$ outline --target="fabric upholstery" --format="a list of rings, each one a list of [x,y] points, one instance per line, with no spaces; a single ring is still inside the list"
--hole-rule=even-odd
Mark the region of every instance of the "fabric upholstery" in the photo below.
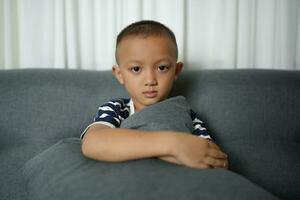
[[[189,102],[191,107],[200,115],[211,135],[229,156],[230,168],[234,171],[239,173],[284,199],[296,199],[300,197],[300,191],[294,186],[300,186],[300,123],[298,123],[300,116],[300,72],[265,70],[237,70],[233,74],[231,70],[227,71],[217,71],[213,70],[198,73],[194,72],[189,72],[176,83],[174,95],[180,94],[184,94]]]
[[[32,159],[25,166],[25,174],[27,177],[29,189],[29,199],[34,200],[48,200],[52,199],[61,200],[69,199],[76,200],[86,199],[117,200],[121,199],[126,200],[138,200],[169,199],[196,200],[200,199],[207,200],[217,200],[221,199],[226,200],[249,200],[256,199],[273,200],[278,199],[266,191],[242,177],[232,172],[224,170],[199,170],[172,164],[153,158],[117,163],[112,163],[90,160],[83,157],[80,151],[81,141],[77,138],[69,138],[61,141]]]
[[[188,103],[204,122],[214,140],[222,147],[229,156],[231,170],[270,192],[283,199],[300,199],[300,161],[299,157],[300,129],[300,71],[262,70],[200,70],[184,72],[175,83],[172,96],[182,95],[186,97]],[[92,122],[94,114],[98,107],[110,99],[120,97],[127,97],[125,90],[120,86],[110,72],[106,71],[62,70],[33,69],[29,70],[0,70],[0,172],[1,180],[6,180],[0,182],[0,195],[2,200],[15,199],[26,199],[26,190],[24,181],[20,170],[26,162],[62,139],[72,137],[78,137],[88,124]]]
[[[154,105],[144,108],[140,111],[132,115],[126,119],[122,122],[120,128],[128,128],[141,130],[152,131],[166,130],[183,132],[186,133],[193,133],[193,123],[190,114],[190,108],[186,100],[183,96],[176,96],[163,101]]]
[[[22,178],[21,168],[27,160],[64,138],[69,137],[75,137],[79,136],[86,126],[91,121],[96,110],[100,103],[109,100],[112,96],[117,97],[122,97],[127,95],[124,90],[111,75],[111,72],[99,72],[75,70],[66,70],[31,69],[27,70],[10,70],[0,71],[0,109],[1,113],[0,118],[0,175],[5,181],[0,182],[0,200],[22,199],[26,199],[26,192]]]

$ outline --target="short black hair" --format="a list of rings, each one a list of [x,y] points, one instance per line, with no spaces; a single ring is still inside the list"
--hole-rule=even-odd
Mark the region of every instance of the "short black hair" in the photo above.
[[[131,24],[126,27],[119,33],[117,37],[115,55],[116,61],[118,61],[117,58],[117,49],[120,42],[125,38],[131,36],[137,36],[146,37],[144,38],[151,36],[166,36],[170,38],[173,43],[175,47],[176,55],[176,60],[178,57],[178,49],[175,35],[171,30],[170,28],[159,22],[151,20],[141,20],[143,21],[138,21]]]

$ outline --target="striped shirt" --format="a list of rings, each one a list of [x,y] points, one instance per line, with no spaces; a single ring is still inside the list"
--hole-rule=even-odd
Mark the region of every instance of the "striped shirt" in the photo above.
[[[135,113],[133,102],[130,98],[121,98],[117,99],[111,100],[110,101],[105,104],[104,104],[98,108],[98,110],[97,114],[94,119],[94,122],[87,127],[81,135],[81,139],[82,139],[88,128],[95,124],[102,124],[108,126],[112,128],[117,128],[121,126],[122,121],[130,116]],[[204,126],[203,128],[203,123],[199,118],[196,113],[192,110],[191,111],[191,121],[192,119],[194,129],[192,133],[193,134],[203,138],[210,139],[211,139],[210,135],[209,135],[207,130]]]

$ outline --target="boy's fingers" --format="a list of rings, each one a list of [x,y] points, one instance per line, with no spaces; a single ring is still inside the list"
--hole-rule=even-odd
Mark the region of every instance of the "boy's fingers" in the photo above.
[[[222,152],[219,146],[214,143],[210,141],[208,143],[210,148],[213,149],[214,149],[221,152],[227,159],[228,155],[226,153]]]
[[[215,158],[222,159],[226,159],[228,158],[227,154],[226,154],[219,150],[213,149],[212,148],[208,150],[208,156]]]
[[[214,149],[222,151],[220,147],[218,145],[211,141],[208,141],[208,144],[210,148],[214,148]]]
[[[210,169],[213,167],[210,165],[202,162],[198,164],[195,168],[204,169]]]
[[[227,162],[228,164],[227,160],[221,159],[216,159],[211,157],[207,157],[205,160],[205,163],[214,167],[215,168],[226,168],[227,164],[228,166]]]

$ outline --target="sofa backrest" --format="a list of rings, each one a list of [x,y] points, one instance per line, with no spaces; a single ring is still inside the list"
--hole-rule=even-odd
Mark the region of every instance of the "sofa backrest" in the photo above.
[[[216,70],[188,71],[176,83],[173,95],[182,94],[187,97],[192,106],[198,113],[204,121],[211,132],[215,139],[221,142],[236,140],[261,140],[265,141],[270,140],[296,142],[300,143],[300,123],[298,123],[300,118],[300,71],[266,70],[247,70]]]
[[[186,71],[175,84],[172,95],[182,95],[186,96],[193,109],[197,111],[216,140],[227,141],[242,139],[255,139],[259,137],[262,140],[279,140],[295,142],[300,142],[300,134],[297,134],[300,129],[300,104],[300,83],[299,72],[289,71],[254,70],[205,70],[201,71]],[[93,118],[99,106],[111,98],[128,96],[126,92],[117,82],[110,71],[45,70],[13,70],[0,72],[0,109],[2,114],[0,117],[1,145],[12,144],[20,142],[22,143],[35,136],[37,140],[45,139],[50,142],[66,137],[77,136]]]

